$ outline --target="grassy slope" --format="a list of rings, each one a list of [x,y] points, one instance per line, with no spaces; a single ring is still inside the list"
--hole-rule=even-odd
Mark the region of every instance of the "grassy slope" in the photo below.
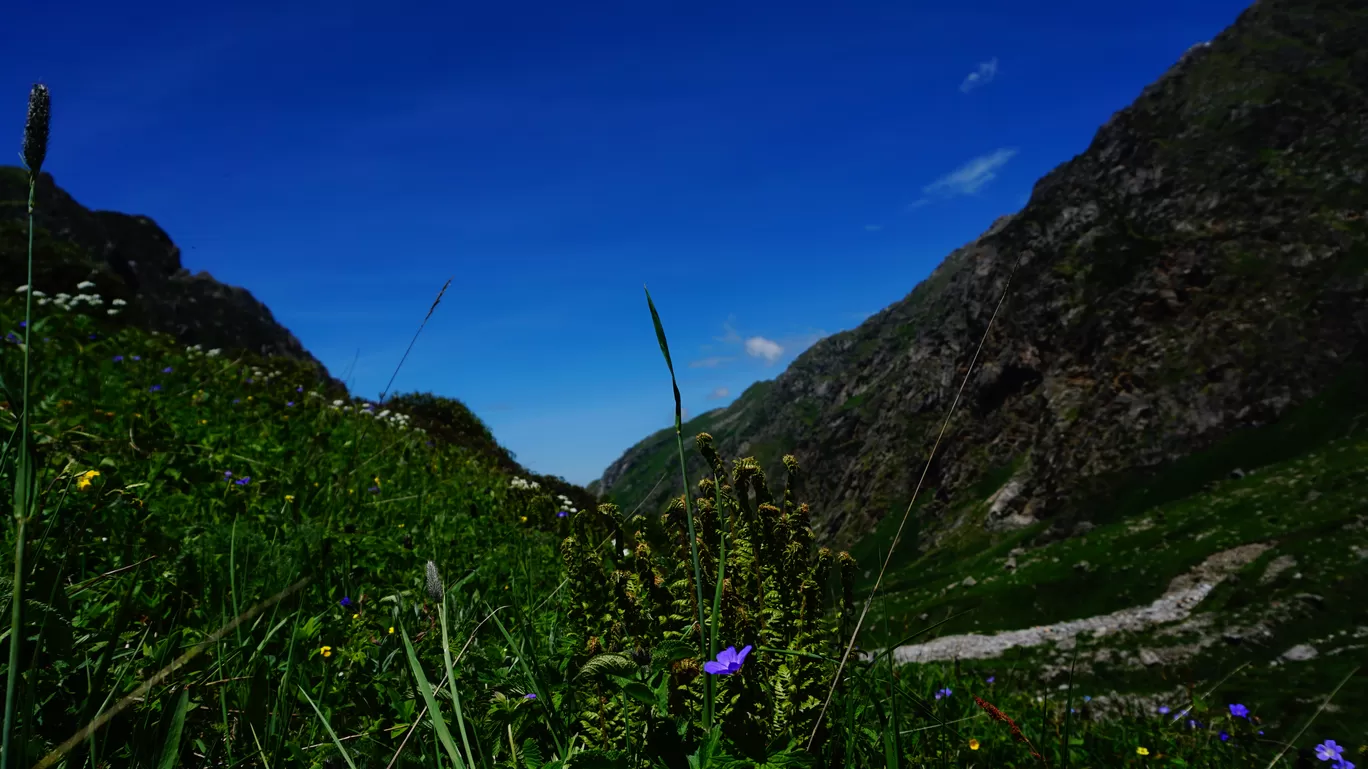
[[[1141,477],[1111,479],[1110,496],[1096,496],[1100,525],[1087,534],[1028,548],[1011,573],[1002,566],[1012,548],[1030,545],[1044,525],[995,536],[974,525],[961,527],[959,537],[915,558],[896,555],[885,582],[887,592],[872,613],[868,647],[894,641],[930,623],[964,612],[935,630],[934,635],[1014,629],[1102,614],[1150,602],[1162,595],[1170,580],[1217,552],[1250,542],[1271,543],[1274,547],[1212,593],[1198,608],[1197,616],[1221,626],[1248,626],[1273,614],[1270,634],[1233,647],[1222,641],[1180,665],[1156,671],[1117,663],[1095,665],[1077,680],[1094,691],[1167,691],[1186,680],[1215,680],[1246,661],[1251,664],[1224,689],[1286,718],[1307,713],[1307,703],[1322,696],[1361,658],[1368,613],[1360,597],[1368,594],[1368,552],[1368,505],[1368,405],[1361,400],[1362,372],[1348,372],[1340,386],[1274,424],[1237,434],[1213,448]],[[1068,654],[1039,648],[965,665],[986,675],[1012,664],[1034,670],[1045,663],[1067,666]],[[1096,644],[1119,649],[1160,648],[1193,641],[1156,630],[1135,636],[1109,637]],[[897,522],[887,520],[854,551],[863,566],[876,572],[878,560]],[[1360,688],[1341,697],[1342,711],[1321,716],[1351,734],[1351,712],[1368,712],[1368,693]],[[1324,652],[1314,664],[1269,664],[1289,647],[1310,641]],[[980,496],[957,510],[971,522],[982,519],[987,497],[1008,473],[979,488]],[[1268,584],[1259,581],[1271,561],[1284,555],[1298,564]],[[1073,568],[1081,560],[1092,565],[1087,571]],[[1241,478],[1230,477],[1237,467],[1249,473]],[[977,581],[971,588],[959,584],[968,576]]]

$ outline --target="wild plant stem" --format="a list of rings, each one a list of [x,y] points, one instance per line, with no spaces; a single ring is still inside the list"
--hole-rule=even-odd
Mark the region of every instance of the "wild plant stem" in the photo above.
[[[24,346],[20,425],[21,450],[17,463],[14,515],[16,519],[14,577],[11,600],[11,620],[3,734],[3,745],[0,749],[0,769],[7,769],[13,741],[14,709],[19,674],[24,574],[23,566],[27,519],[31,504],[29,497],[33,469],[29,454],[30,370],[32,318],[34,213],[37,175],[30,172],[28,206],[27,286],[24,332]]]

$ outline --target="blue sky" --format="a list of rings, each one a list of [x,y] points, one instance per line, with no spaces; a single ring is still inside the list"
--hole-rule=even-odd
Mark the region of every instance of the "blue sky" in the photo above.
[[[46,171],[86,206],[150,215],[182,246],[186,267],[249,289],[359,396],[378,396],[440,285],[452,277],[452,287],[395,382],[398,390],[427,390],[465,400],[529,468],[587,483],[632,443],[672,421],[673,402],[641,289],[648,284],[666,324],[689,414],[725,405],[751,383],[776,376],[805,347],[904,297],[946,254],[1023,204],[1036,178],[1085,149],[1096,129],[1195,43],[1212,38],[1248,5],[1241,0],[1155,0],[1144,4],[1006,0],[789,2],[321,3],[24,2],[7,6],[0,90],[17,131],[28,86],[39,78],[52,88],[54,128]]]

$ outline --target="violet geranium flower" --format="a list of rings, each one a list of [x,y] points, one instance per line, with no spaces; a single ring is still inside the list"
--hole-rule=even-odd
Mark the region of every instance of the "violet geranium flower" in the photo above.
[[[704,672],[713,675],[730,675],[738,672],[746,657],[752,649],[752,645],[748,645],[738,652],[734,646],[729,647],[718,654],[716,660],[711,660],[704,663]]]

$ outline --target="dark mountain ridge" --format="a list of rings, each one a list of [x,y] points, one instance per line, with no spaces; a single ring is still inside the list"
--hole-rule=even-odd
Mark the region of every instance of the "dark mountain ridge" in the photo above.
[[[329,384],[330,397],[351,399],[345,385],[334,377],[268,309],[246,289],[221,283],[206,272],[191,273],[183,264],[180,250],[167,233],[149,217],[86,209],[44,172],[36,189],[34,287],[50,296],[73,291],[83,281],[92,281],[106,305],[116,300],[126,302],[106,322],[168,334],[184,344],[220,350],[226,355],[249,354],[295,361]],[[409,415],[412,424],[427,431],[432,439],[463,446],[504,471],[537,482],[552,493],[565,494],[578,506],[593,504],[592,495],[561,478],[533,473],[520,465],[506,448],[500,446],[485,423],[459,400],[422,393],[404,393],[387,398],[385,406]],[[0,291],[11,293],[23,285],[27,275],[27,172],[19,167],[0,166]]]

